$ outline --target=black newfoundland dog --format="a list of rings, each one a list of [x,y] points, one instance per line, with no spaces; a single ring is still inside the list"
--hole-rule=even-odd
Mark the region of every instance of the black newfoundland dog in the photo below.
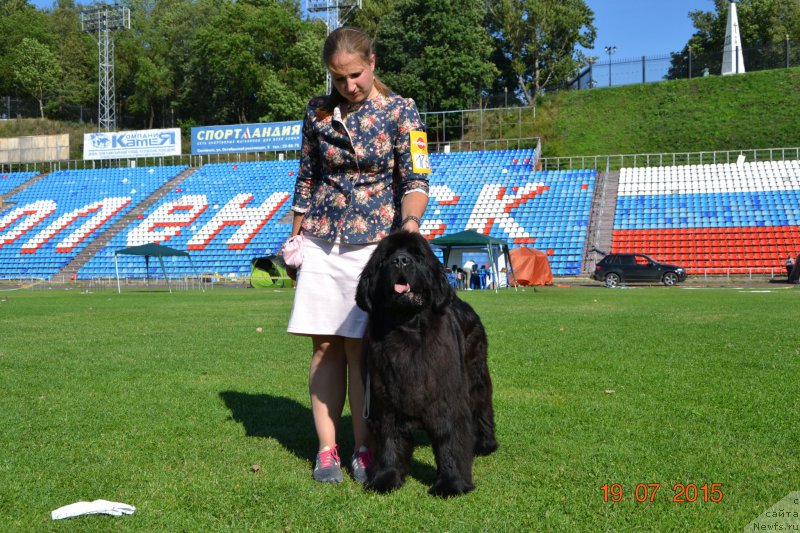
[[[361,274],[356,296],[358,306],[369,313],[369,321],[364,339],[365,369],[368,400],[368,427],[373,438],[374,460],[368,472],[367,488],[380,492],[388,492],[401,486],[408,470],[413,450],[412,429],[421,427],[429,434],[437,464],[437,477],[429,493],[445,497],[466,493],[473,489],[472,466],[474,455],[489,455],[499,447],[495,439],[492,400],[492,387],[487,364],[487,337],[479,317],[469,305],[458,298],[448,282],[444,269],[423,237],[418,234],[401,231],[382,240]]]

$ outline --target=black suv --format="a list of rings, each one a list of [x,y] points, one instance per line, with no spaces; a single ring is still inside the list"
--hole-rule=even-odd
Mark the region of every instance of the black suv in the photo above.
[[[595,280],[603,281],[607,287],[615,287],[624,282],[653,281],[658,281],[668,286],[672,286],[686,279],[687,275],[685,269],[678,266],[659,263],[644,254],[612,254],[607,255],[598,263],[592,276]]]

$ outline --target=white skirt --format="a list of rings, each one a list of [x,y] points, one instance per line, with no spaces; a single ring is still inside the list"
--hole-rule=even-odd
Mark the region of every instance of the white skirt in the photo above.
[[[360,274],[378,244],[354,244],[332,243],[306,235],[303,246],[303,264],[298,273],[296,290],[293,307],[287,329],[289,333],[301,335],[332,335],[353,338],[361,338],[366,328],[367,314],[356,305],[355,296]]]

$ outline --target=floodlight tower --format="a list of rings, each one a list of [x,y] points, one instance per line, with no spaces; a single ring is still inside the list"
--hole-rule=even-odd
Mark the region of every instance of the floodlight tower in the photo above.
[[[362,8],[362,0],[308,0],[307,5],[307,10],[311,13],[320,15],[325,20],[328,34],[332,32],[343,25],[343,21],[356,9]],[[330,73],[327,73],[327,92],[330,93],[331,89],[331,84]]]
[[[117,30],[130,29],[130,10],[126,7],[115,4],[96,3],[81,10],[80,17],[82,30],[89,33],[97,33],[98,43],[99,71],[98,94],[98,131],[111,131],[116,129],[114,65],[114,43],[111,33]]]

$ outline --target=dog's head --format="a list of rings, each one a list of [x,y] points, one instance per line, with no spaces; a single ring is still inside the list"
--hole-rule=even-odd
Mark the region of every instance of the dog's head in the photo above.
[[[408,314],[415,313],[427,308],[439,311],[449,304],[453,297],[453,291],[449,284],[443,267],[434,254],[429,244],[420,234],[403,231],[392,234],[382,240],[377,247],[361,274],[356,294],[356,304],[366,312],[383,311],[393,314]]]

